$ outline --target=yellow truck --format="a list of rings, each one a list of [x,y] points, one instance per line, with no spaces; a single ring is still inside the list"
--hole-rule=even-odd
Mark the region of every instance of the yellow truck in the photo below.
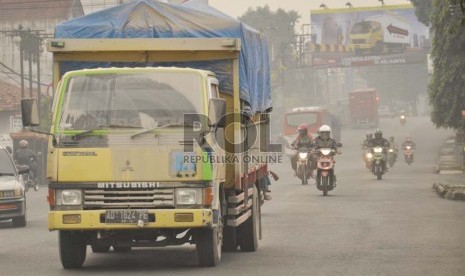
[[[256,251],[261,233],[261,181],[266,180],[268,173],[266,158],[256,158],[265,154],[269,134],[268,115],[262,112],[246,118],[241,111],[243,103],[239,93],[239,54],[241,50],[241,40],[237,38],[159,38],[113,39],[52,39],[47,46],[54,58],[53,67],[55,92],[52,110],[52,121],[48,145],[47,177],[49,184],[48,200],[50,207],[48,218],[48,229],[59,231],[59,251],[63,268],[81,268],[85,260],[87,245],[95,252],[127,251],[135,247],[152,247],[195,244],[200,266],[214,266],[219,263],[222,251]],[[229,73],[233,84],[233,94],[220,92],[218,79],[213,71],[176,67],[117,67],[75,70],[64,73],[67,62],[161,62],[207,61],[228,60],[231,64]],[[24,126],[36,126],[38,122],[37,103],[32,99],[22,99],[22,117]],[[256,134],[246,136],[246,130]]]
[[[355,51],[359,53],[366,51],[378,54],[383,53],[386,49],[390,52],[397,51],[403,51],[410,45],[410,26],[402,20],[396,17],[387,14],[385,15],[381,15],[368,17],[361,21],[355,22],[352,27],[350,33],[350,42]]]

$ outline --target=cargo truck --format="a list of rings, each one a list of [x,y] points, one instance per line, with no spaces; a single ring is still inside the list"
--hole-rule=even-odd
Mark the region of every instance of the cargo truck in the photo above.
[[[350,38],[351,44],[355,51],[359,53],[368,52],[378,54],[382,53],[385,51],[392,52],[396,51],[401,52],[405,50],[410,44],[410,27],[407,23],[395,17],[388,15],[384,15],[380,16],[366,18],[365,20],[357,22],[352,26],[350,33]]]
[[[377,127],[379,122],[378,109],[378,102],[379,100],[376,89],[370,88],[362,89],[350,92],[349,95],[349,104],[351,123],[354,128],[364,128]]]
[[[200,32],[194,37],[185,38],[169,33],[164,36],[154,30],[147,31],[163,37],[137,38],[141,32],[134,32],[132,38],[55,38],[48,42],[47,48],[53,55],[54,99],[48,151],[47,177],[49,184],[49,201],[48,229],[59,231],[59,251],[63,268],[81,268],[84,262],[88,245],[93,252],[128,251],[135,247],[154,247],[195,244],[200,266],[216,266],[219,262],[223,251],[256,251],[262,230],[261,225],[260,184],[267,179],[269,173],[266,159],[256,157],[264,154],[269,138],[269,119],[263,104],[255,104],[254,99],[268,98],[269,92],[268,58],[262,36],[253,30],[232,29],[245,32],[248,36],[226,37],[208,37]],[[208,20],[195,25],[196,31],[210,22],[214,24],[223,23],[220,28],[235,22],[237,28],[243,28],[242,23],[215,14],[213,10],[199,11],[153,1],[136,1],[121,7],[122,11],[132,10],[127,19],[150,8],[153,21],[157,23],[158,15],[163,14],[161,24],[166,24],[168,18],[178,18],[171,24],[178,24],[184,20]],[[30,127],[38,124],[35,99],[22,99],[23,124]],[[70,25],[65,24],[57,30],[58,35],[68,32],[74,37],[78,37]],[[70,24],[76,24],[88,36],[88,30],[104,33],[93,25],[88,29],[72,20]],[[253,87],[263,87],[262,91],[242,89],[249,82],[260,82]],[[261,70],[260,76],[255,76],[246,69],[253,67]],[[252,62],[247,54],[262,58]],[[89,19],[101,20],[101,13]],[[159,28],[152,21],[149,28]],[[157,66],[168,61],[171,66]],[[110,9],[113,15],[119,9]],[[195,17],[186,19],[191,12]],[[121,20],[122,16],[110,18]]]

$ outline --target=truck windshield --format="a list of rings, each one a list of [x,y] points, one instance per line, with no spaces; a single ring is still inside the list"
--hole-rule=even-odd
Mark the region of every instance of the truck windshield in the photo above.
[[[308,113],[301,113],[289,114],[286,116],[287,124],[289,127],[293,127],[297,128],[298,126],[299,125],[305,123],[309,125],[307,126],[312,126],[318,122],[318,117],[317,113],[310,113],[306,112]]]
[[[371,26],[371,22],[359,22],[355,23],[351,31],[351,34],[364,34],[370,32]]]
[[[116,125],[122,128],[152,128],[162,124],[182,124],[185,113],[201,113],[203,106],[203,102],[201,77],[196,74],[181,72],[128,73],[124,74],[116,73],[99,73],[86,75],[74,76],[69,79],[63,102],[59,124],[59,129],[87,130],[96,128],[100,126]]]

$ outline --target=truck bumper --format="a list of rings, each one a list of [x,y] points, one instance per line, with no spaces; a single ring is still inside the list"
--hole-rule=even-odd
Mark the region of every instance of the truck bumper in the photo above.
[[[213,216],[213,211],[210,209],[161,209],[159,210],[149,210],[149,216],[154,216],[154,221],[147,223],[142,227],[138,226],[137,224],[113,223],[105,223],[105,210],[89,210],[67,211],[51,211],[48,215],[48,230],[125,230],[171,228],[207,228],[212,226]],[[67,216],[79,217],[72,223],[65,223],[63,219]]]

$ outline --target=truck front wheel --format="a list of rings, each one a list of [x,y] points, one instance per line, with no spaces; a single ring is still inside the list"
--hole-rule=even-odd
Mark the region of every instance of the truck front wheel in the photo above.
[[[61,230],[59,233],[59,243],[60,257],[62,264],[63,268],[70,269],[81,268],[85,260],[86,256],[86,244],[82,233],[71,231],[65,231]]]
[[[258,189],[254,184],[253,191],[252,204],[251,211],[252,209],[252,214],[243,224],[239,226],[238,231],[238,237],[239,245],[242,251],[249,252],[255,252],[258,247],[259,234],[260,222],[260,209],[258,199]]]
[[[199,265],[203,267],[213,267],[220,263],[222,253],[223,237],[223,222],[221,210],[221,207],[218,214],[218,221],[217,225],[212,228],[202,229],[197,229],[196,234],[195,232],[196,248],[197,252],[199,261]]]

